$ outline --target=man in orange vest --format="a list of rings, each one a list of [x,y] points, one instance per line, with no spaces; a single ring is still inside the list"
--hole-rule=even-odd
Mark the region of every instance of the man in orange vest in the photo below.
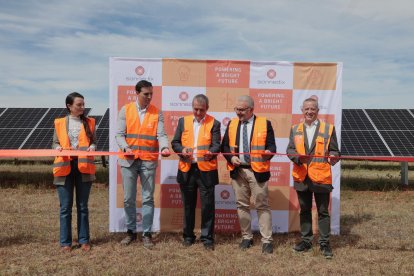
[[[235,193],[237,209],[242,235],[242,241],[239,246],[243,250],[250,248],[253,244],[253,237],[251,229],[250,198],[252,195],[254,204],[258,214],[259,226],[262,239],[262,253],[269,254],[273,253],[272,236],[272,226],[271,213],[268,198],[268,181],[270,177],[270,160],[276,151],[274,132],[270,121],[263,117],[254,116],[254,100],[249,96],[240,96],[234,109],[238,118],[233,118],[228,125],[222,143],[222,151],[227,161],[227,167],[230,171],[230,175],[232,179],[232,185]]]
[[[304,122],[293,126],[291,130],[289,143],[287,149],[287,153],[293,164],[292,174],[294,182],[294,187],[297,192],[300,209],[300,217],[301,241],[292,248],[297,252],[305,252],[312,248],[313,233],[312,228],[312,197],[314,196],[318,213],[319,244],[322,254],[327,258],[332,258],[333,254],[329,243],[330,227],[330,218],[329,211],[330,193],[333,189],[332,180],[331,166],[336,164],[338,160],[336,157],[340,155],[335,129],[333,125],[323,122],[318,119],[318,102],[314,97],[310,97],[303,102],[302,110],[304,118]]]
[[[121,170],[124,194],[124,206],[127,235],[121,242],[122,245],[128,245],[137,238],[136,230],[136,219],[137,221],[136,206],[137,180],[139,175],[141,181],[142,193],[142,214],[143,246],[150,249],[154,246],[151,235],[154,213],[154,200],[155,174],[158,163],[158,154],[161,150],[161,155],[165,157],[170,155],[167,136],[164,129],[164,121],[162,112],[154,106],[150,104],[153,96],[153,88],[151,82],[141,80],[136,85],[137,101],[125,105],[120,111],[118,116],[116,140],[121,152],[129,153],[129,155],[119,155],[119,162]]]
[[[184,212],[183,245],[187,247],[192,245],[195,241],[194,229],[195,223],[195,212],[197,201],[197,190],[200,190],[201,208],[201,234],[200,239],[204,246],[208,250],[214,250],[215,191],[215,187],[219,182],[217,166],[217,155],[220,151],[220,142],[221,138],[220,127],[220,123],[211,116],[206,114],[209,107],[209,102],[207,96],[200,94],[194,97],[192,103],[193,115],[186,116],[179,119],[177,128],[173,139],[171,143],[173,151],[180,155],[177,177],[177,181],[180,185]]]

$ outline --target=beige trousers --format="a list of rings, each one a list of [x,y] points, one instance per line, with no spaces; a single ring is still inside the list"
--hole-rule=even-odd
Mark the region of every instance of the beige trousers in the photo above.
[[[232,185],[235,192],[237,210],[243,239],[253,239],[251,228],[250,199],[252,197],[258,216],[259,227],[262,238],[262,243],[268,243],[272,242],[272,224],[271,213],[268,201],[268,182],[258,183],[251,168],[239,168],[236,179],[232,179]]]

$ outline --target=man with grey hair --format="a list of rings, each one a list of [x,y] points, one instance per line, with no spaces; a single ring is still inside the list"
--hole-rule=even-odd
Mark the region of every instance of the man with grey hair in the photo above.
[[[312,228],[312,200],[314,196],[318,214],[318,225],[320,250],[326,258],[332,258],[333,254],[329,243],[330,227],[330,218],[329,211],[330,193],[333,189],[332,180],[331,166],[335,165],[340,154],[334,126],[328,123],[320,121],[318,118],[319,111],[317,98],[313,96],[304,100],[302,108],[303,117],[305,122],[292,126],[287,152],[293,164],[292,174],[294,182],[294,187],[297,192],[298,199],[300,207],[300,221],[301,241],[292,248],[297,252],[305,252],[312,248],[313,233]]]
[[[251,229],[250,198],[252,196],[258,215],[259,227],[262,238],[262,253],[267,254],[273,253],[272,236],[272,224],[271,213],[268,198],[268,181],[270,177],[270,160],[276,151],[274,132],[270,121],[265,118],[254,115],[254,100],[249,96],[245,95],[237,98],[235,109],[237,117],[232,119],[228,125],[222,143],[222,151],[227,162],[227,167],[230,172],[231,181],[235,194],[238,214],[242,235],[242,240],[239,246],[243,250],[250,248],[253,244],[253,237]]]
[[[215,209],[215,187],[219,182],[217,164],[217,155],[220,151],[220,141],[221,137],[220,128],[220,123],[211,116],[206,114],[209,107],[208,98],[202,94],[194,96],[192,103],[193,115],[186,116],[179,119],[176,131],[171,143],[173,151],[178,153],[180,157],[177,176],[177,181],[180,185],[184,212],[183,245],[188,247],[194,244],[196,238],[194,234],[195,220],[195,211],[197,203],[197,191],[200,190],[201,208],[201,234],[200,239],[206,250],[214,250],[214,231]]]

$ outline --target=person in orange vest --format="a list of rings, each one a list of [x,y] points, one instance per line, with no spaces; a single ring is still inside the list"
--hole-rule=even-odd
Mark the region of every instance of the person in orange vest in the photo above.
[[[138,101],[129,103],[122,107],[118,115],[117,124],[117,132],[115,138],[121,152],[129,153],[129,155],[120,155],[118,160],[121,168],[124,196],[124,208],[127,233],[126,237],[121,242],[122,245],[128,245],[137,239],[137,223],[136,204],[137,180],[139,175],[142,191],[142,238],[144,247],[150,249],[154,246],[151,233],[154,214],[154,200],[155,176],[160,151],[162,156],[167,157],[170,155],[167,136],[164,129],[164,120],[162,112],[150,103],[153,97],[153,88],[152,83],[145,80],[140,80],[135,87]]]
[[[215,191],[215,187],[219,182],[217,163],[217,155],[220,151],[220,146],[221,134],[220,130],[221,124],[211,116],[206,114],[209,107],[209,100],[205,95],[199,94],[194,97],[192,103],[193,115],[186,116],[179,119],[176,131],[171,143],[173,151],[181,155],[178,166],[177,181],[180,185],[184,212],[183,245],[187,247],[194,244],[196,236],[194,235],[195,217],[195,212],[197,201],[197,191],[200,190],[201,208],[201,234],[200,239],[206,250],[214,250]]]
[[[320,251],[327,258],[332,258],[333,256],[329,241],[330,229],[330,219],[329,210],[330,194],[333,189],[331,167],[337,163],[340,154],[334,126],[318,119],[318,102],[314,97],[310,97],[303,102],[302,111],[304,118],[304,122],[291,127],[289,143],[287,149],[287,153],[293,164],[292,174],[294,182],[294,187],[297,192],[298,199],[300,207],[300,221],[301,241],[292,248],[297,252],[305,252],[312,248],[313,233],[312,228],[312,197],[314,196],[318,213],[318,222]]]
[[[227,161],[227,167],[230,172],[231,181],[235,193],[237,209],[242,235],[242,240],[239,246],[243,251],[249,248],[253,245],[253,237],[251,229],[250,198],[253,195],[253,201],[258,214],[259,226],[262,239],[262,253],[267,254],[273,253],[272,236],[272,221],[270,208],[268,198],[268,181],[270,177],[270,160],[276,151],[275,137],[271,122],[265,118],[254,115],[254,100],[249,96],[240,96],[237,100],[236,105],[234,109],[238,118],[233,118],[228,125],[222,143],[222,153],[227,153],[224,156]]]
[[[95,172],[94,157],[87,157],[86,152],[95,150],[95,119],[84,116],[85,105],[83,96],[76,92],[72,92],[66,98],[66,107],[69,112],[68,116],[54,120],[54,131],[52,148],[59,151],[71,149],[76,150],[85,151],[85,156],[73,156],[71,157],[59,156],[55,158],[53,167],[54,183],[56,185],[60,203],[60,244],[63,251],[69,253],[72,249],[72,227],[71,223],[72,215],[72,208],[75,188],[76,192],[77,221],[78,235],[78,242],[83,251],[89,251],[91,247],[90,243],[88,201],[92,183],[95,179]]]

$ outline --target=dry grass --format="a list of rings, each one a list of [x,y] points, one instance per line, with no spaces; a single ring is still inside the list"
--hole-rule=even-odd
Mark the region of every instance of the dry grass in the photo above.
[[[19,185],[15,188],[0,188],[0,275],[16,274],[111,275],[265,275],[275,274],[290,275],[296,274],[319,275],[414,274],[414,233],[412,226],[414,219],[414,192],[397,189],[383,189],[384,191],[358,191],[346,190],[341,193],[341,235],[332,237],[332,245],[335,255],[332,260],[325,260],[317,249],[305,254],[292,253],[292,247],[299,237],[298,233],[274,235],[275,251],[272,256],[262,256],[260,242],[256,235],[254,247],[244,253],[238,249],[239,235],[217,235],[215,252],[206,252],[200,242],[190,248],[183,248],[180,243],[180,233],[163,233],[156,236],[157,243],[155,249],[151,251],[144,249],[140,241],[124,248],[118,244],[124,235],[108,233],[108,188],[104,185],[94,185],[90,199],[91,236],[93,247],[91,252],[85,253],[78,249],[73,250],[70,254],[61,253],[58,246],[59,224],[59,204],[56,191],[52,188],[37,189],[30,185]],[[352,170],[351,176],[359,176],[370,175],[369,169],[359,167],[345,168],[345,174],[347,169]],[[389,171],[398,174],[399,168],[386,168],[372,170],[373,174]]]
[[[324,260],[317,249],[304,255],[295,253],[290,250],[299,237],[298,233],[274,235],[276,247],[273,256],[263,256],[260,251],[260,241],[256,238],[254,247],[246,252],[241,252],[238,248],[239,237],[230,235],[218,235],[215,252],[206,252],[200,243],[188,249],[181,247],[179,234],[167,233],[158,235],[156,248],[152,251],[145,250],[140,241],[128,247],[119,246],[122,234],[112,234],[108,232],[108,189],[103,186],[95,186],[92,191],[90,203],[91,233],[93,245],[92,251],[86,254],[77,249],[69,254],[59,252],[58,237],[59,230],[58,215],[58,202],[56,191],[52,189],[34,189],[30,188],[2,189],[0,199],[0,274],[60,274],[81,275],[85,274],[102,275],[122,274],[147,275],[202,275],[223,274],[230,275],[309,274],[321,275],[344,274],[413,274],[414,264],[412,260],[414,256],[414,232],[411,227],[414,220],[414,191],[368,192],[343,191],[342,196],[341,225],[342,235],[332,237],[332,244],[335,255],[333,260]]]

